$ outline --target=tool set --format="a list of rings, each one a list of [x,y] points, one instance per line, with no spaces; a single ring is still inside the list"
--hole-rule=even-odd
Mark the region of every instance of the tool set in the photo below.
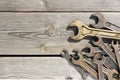
[[[69,52],[69,51],[64,49],[62,55],[64,52],[64,57],[68,57],[69,58],[68,60],[75,66],[80,66],[80,68],[82,68],[90,74],[97,80],[120,80],[120,51],[119,53],[120,47],[120,42],[119,44],[120,38],[120,27],[112,23],[107,21],[101,13],[96,12],[90,16],[90,19],[94,19],[98,21],[95,21],[95,24],[91,24],[88,26],[82,22],[77,20],[70,23],[68,27],[71,28],[75,27],[77,30],[75,34],[71,36],[70,35],[71,39],[76,40],[80,40],[87,36],[91,36],[94,38],[91,41],[91,43],[89,43],[84,47],[81,48],[80,46],[72,50],[72,56]],[[108,40],[110,42],[105,42],[104,40]],[[109,61],[106,59],[109,58]],[[91,26],[93,27],[90,27]],[[88,51],[85,51],[86,50]]]

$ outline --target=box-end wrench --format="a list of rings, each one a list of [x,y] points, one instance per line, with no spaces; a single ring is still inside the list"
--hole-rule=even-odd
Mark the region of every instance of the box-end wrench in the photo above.
[[[106,20],[102,14],[98,12],[95,13],[90,16],[90,19],[93,19],[95,22],[95,24],[89,24],[96,28],[106,28],[114,31],[115,29],[116,31],[120,30],[120,27]]]
[[[101,48],[106,52],[109,57],[113,60],[116,65],[117,65],[117,63],[115,55],[104,43],[102,39],[102,37],[97,37],[97,41],[93,41],[93,44],[100,47]]]
[[[89,66],[91,65],[89,65],[84,61],[84,57],[83,57],[82,53],[80,53],[79,49],[74,49],[73,52],[77,54],[79,58],[76,59],[76,57],[72,56],[71,61],[74,65],[80,66],[90,73],[91,75],[97,79],[98,79],[98,74],[97,73],[94,69]]]
[[[104,76],[102,72],[102,68],[103,64],[107,61],[106,60],[103,55],[101,58],[100,54],[96,54],[93,60],[95,64],[96,63],[98,66],[98,74],[99,80],[104,80]]]

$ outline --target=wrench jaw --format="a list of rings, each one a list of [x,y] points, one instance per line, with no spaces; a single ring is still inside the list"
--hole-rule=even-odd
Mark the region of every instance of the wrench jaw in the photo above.
[[[71,39],[75,40],[79,40],[83,38],[84,36],[82,33],[83,29],[82,31],[82,27],[84,23],[80,21],[76,20],[76,21],[71,22],[68,27],[70,28],[75,27],[77,28],[77,32],[75,33],[74,31],[75,34],[70,36],[71,38]]]
[[[98,12],[95,13],[90,16],[90,20],[91,19],[95,21],[95,24],[89,24],[96,28],[101,28],[105,27],[105,21],[106,21],[103,15]]]
[[[82,54],[81,54],[79,49],[73,49],[73,51],[72,52],[76,54],[72,55],[71,60],[71,61],[74,65],[78,65],[78,67],[80,63],[83,59],[83,58]],[[76,56],[77,56],[77,57],[76,58]]]
[[[102,72],[108,77],[108,80],[117,80],[114,78],[114,74],[117,74],[118,76],[118,72],[114,69],[108,69],[103,66],[102,68]]]
[[[96,36],[97,40],[96,41],[92,41],[94,45],[97,45],[95,46],[100,45],[101,42],[103,42],[102,37],[100,37]]]

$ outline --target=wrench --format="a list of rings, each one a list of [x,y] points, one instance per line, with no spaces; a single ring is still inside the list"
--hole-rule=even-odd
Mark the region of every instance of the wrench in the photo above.
[[[114,74],[118,74],[118,72],[114,69],[108,69],[104,67],[102,67],[102,73],[103,71],[104,75],[105,73],[108,78],[108,80],[117,80],[114,78],[113,77]]]
[[[63,49],[61,53],[59,54],[63,56],[61,57],[63,57],[68,61],[70,61],[71,57],[68,51],[69,50]]]
[[[115,56],[116,54],[117,61],[119,68],[119,72],[120,70],[120,58],[119,47],[119,43],[120,42],[116,41],[116,44],[113,40],[112,43],[111,42],[113,49],[114,47]]]
[[[74,32],[76,34],[69,36],[72,38],[70,39],[76,40],[80,40],[86,36],[99,36],[109,38],[116,39],[120,39],[120,32],[118,31],[114,31],[99,29],[91,28],[85,25],[83,22],[77,20],[72,22],[71,22],[68,27],[69,29],[72,28],[76,28],[77,30],[78,31]]]
[[[90,16],[90,20],[91,19],[95,20],[95,24],[89,24],[96,28],[105,28],[115,31],[116,29],[116,31],[120,30],[120,27],[116,25],[111,23],[112,22],[107,21],[101,13],[97,12],[93,14]]]
[[[89,48],[89,52],[85,53],[84,55],[88,57],[88,58],[92,58],[96,55],[95,54],[102,52],[97,50],[96,52],[96,49],[98,48],[96,48],[91,45],[86,45],[87,48]],[[104,63],[104,66],[110,69],[112,69],[111,63],[110,65],[107,61]],[[89,64],[94,67],[95,69],[96,67],[96,65],[92,63],[94,62],[90,61],[89,60]],[[87,59],[87,61],[88,61],[88,60]],[[91,63],[92,64],[90,64],[90,63]]]
[[[104,43],[102,39],[102,37],[97,37],[98,39],[98,41],[93,41],[93,44],[98,46],[104,50],[115,63],[117,64],[116,58],[114,54]]]
[[[98,75],[96,71],[92,68],[89,66],[91,65],[89,65],[84,61],[84,57],[83,57],[82,53],[80,53],[79,49],[74,49],[73,52],[77,54],[79,57],[77,60],[74,56],[72,56],[71,61],[74,65],[80,66],[86,70],[92,75],[94,76],[92,77],[96,77],[94,78],[98,79]]]
[[[99,80],[104,80],[102,71],[102,67],[103,65],[106,61],[104,57],[105,56],[101,57],[100,54],[96,54],[93,60],[95,64],[96,63],[98,66],[98,74]]]
[[[96,47],[91,46],[93,45],[87,44],[86,47],[82,48],[84,49],[88,49],[88,51],[83,53],[85,54],[84,55],[90,58],[93,58],[95,54],[95,53],[99,52],[103,52]]]

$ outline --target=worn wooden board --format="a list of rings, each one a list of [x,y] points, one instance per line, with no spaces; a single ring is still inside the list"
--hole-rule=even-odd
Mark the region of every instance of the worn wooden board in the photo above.
[[[93,0],[95,1],[87,0],[35,0],[37,1],[31,0],[0,0],[0,11],[66,11],[64,12],[69,11],[88,11],[86,12],[91,11],[120,11],[120,1],[118,0],[108,1],[110,0]]]
[[[66,80],[66,78],[70,77],[74,79],[72,80],[81,80],[81,76],[78,71],[63,58],[59,57],[0,57],[0,79],[37,79],[41,80],[46,79],[55,80],[53,79],[58,80]],[[90,79],[90,76],[87,77]]]
[[[24,13],[11,13],[2,12],[4,13],[0,13],[0,54],[6,55],[5,54],[25,55],[26,55],[47,54],[60,54],[61,50],[65,48],[70,50],[74,48],[74,47],[78,47],[83,46],[81,45],[87,42],[85,40],[85,42],[83,41],[79,43],[79,42],[77,43],[69,42],[69,40],[67,40],[70,35],[72,31],[65,30],[70,22],[74,20],[81,20],[85,22],[87,23],[85,24],[94,23],[94,21],[89,19],[89,16],[93,13],[51,13],[53,14],[47,13],[28,13],[30,14]],[[120,25],[119,21],[120,17],[120,13],[103,13],[108,21],[112,22],[118,25]]]

